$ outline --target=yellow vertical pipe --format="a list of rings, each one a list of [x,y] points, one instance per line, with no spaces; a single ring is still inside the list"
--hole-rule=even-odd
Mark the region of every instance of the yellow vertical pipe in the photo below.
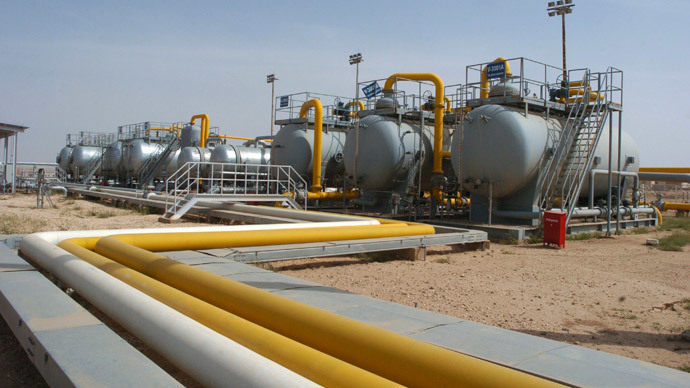
[[[319,99],[311,99],[303,104],[300,111],[300,118],[306,118],[310,108],[314,108],[315,112],[314,129],[314,133],[313,168],[311,192],[320,192],[322,188],[321,183],[322,145],[323,106]]]
[[[487,77],[487,66],[481,71],[480,94],[480,98],[489,98],[489,91],[490,85],[489,81]],[[490,63],[491,64],[501,62],[505,62],[506,77],[511,77],[512,75],[509,62],[503,57],[499,57]]]
[[[209,136],[209,116],[206,114],[200,114],[192,116],[190,123],[192,126],[197,119],[201,119],[201,123],[202,129],[201,127],[200,142],[200,147],[205,148],[206,142]]]
[[[394,85],[399,78],[403,79],[421,81],[430,81],[434,83],[435,87],[434,116],[434,137],[433,174],[443,174],[442,165],[443,129],[443,118],[445,106],[444,103],[444,84],[441,78],[437,75],[433,73],[396,73],[387,78],[384,87],[384,92],[392,92]],[[439,203],[441,202],[440,188],[433,188],[432,193]]]
[[[194,297],[82,247],[66,239],[57,245],[85,261],[170,307],[263,356],[321,385],[331,387],[398,387],[399,385],[374,374],[354,366],[281,335]]]

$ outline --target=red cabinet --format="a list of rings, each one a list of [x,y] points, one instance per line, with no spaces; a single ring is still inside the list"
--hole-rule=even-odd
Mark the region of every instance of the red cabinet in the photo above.
[[[544,225],[543,242],[545,244],[554,244],[560,247],[565,247],[566,223],[566,219],[567,213],[561,212],[546,211],[544,214],[543,225]]]

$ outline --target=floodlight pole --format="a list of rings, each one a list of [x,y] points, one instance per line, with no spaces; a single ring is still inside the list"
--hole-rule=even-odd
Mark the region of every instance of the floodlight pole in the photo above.
[[[275,93],[275,81],[279,79],[275,78],[275,74],[269,74],[271,75],[267,75],[267,83],[270,83],[272,88],[271,109],[270,135],[273,136],[274,134],[274,117],[275,109],[274,111]]]
[[[355,122],[355,132],[354,155],[354,172],[353,170],[354,183],[356,186],[358,173],[357,168],[358,151],[359,133],[359,69],[359,65],[363,60],[361,53],[350,55],[349,60],[350,65],[356,64],[356,95],[354,107],[355,107],[355,116],[354,114]]]
[[[547,8],[547,12],[550,17],[560,15],[562,20],[562,44],[563,66],[563,81],[566,82],[567,80],[566,48],[566,31],[565,18],[566,14],[572,13],[572,10],[575,5],[572,0],[559,0],[557,1],[553,1],[548,3]]]
[[[566,54],[566,36],[565,17],[566,13],[562,12],[561,14],[562,18],[562,44],[563,66],[563,80],[567,82],[567,75]]]

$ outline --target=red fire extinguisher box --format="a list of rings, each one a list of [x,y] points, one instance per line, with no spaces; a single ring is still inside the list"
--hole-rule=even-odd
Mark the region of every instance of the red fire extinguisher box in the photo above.
[[[554,244],[560,247],[565,247],[566,223],[566,217],[567,213],[561,212],[546,211],[544,214],[543,225],[544,225],[543,242],[545,244]]]

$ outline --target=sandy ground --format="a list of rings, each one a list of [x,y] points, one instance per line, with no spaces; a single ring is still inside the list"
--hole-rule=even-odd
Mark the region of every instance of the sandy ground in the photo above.
[[[686,245],[685,252],[664,252],[645,245],[646,238],[660,238],[669,232],[650,231],[646,234],[634,234],[581,241],[567,241],[565,249],[544,248],[540,245],[492,245],[489,250],[457,253],[447,247],[430,249],[426,261],[377,261],[378,255],[301,260],[272,263],[264,266],[285,274],[376,298],[574,344],[676,368],[690,365],[690,342],[681,342],[680,333],[690,328],[690,251]],[[152,227],[167,226],[158,222],[158,215],[145,215],[135,210],[116,209],[97,202],[52,197],[58,209],[36,209],[35,195],[0,196],[0,234],[28,233],[36,231]],[[1,358],[0,370],[11,375],[15,369],[18,374],[4,380],[15,382],[10,386],[36,386],[27,373],[32,370],[21,349],[12,351],[12,336],[0,327]],[[184,222],[172,226],[195,226],[196,222]],[[145,352],[143,345],[134,344]]]

